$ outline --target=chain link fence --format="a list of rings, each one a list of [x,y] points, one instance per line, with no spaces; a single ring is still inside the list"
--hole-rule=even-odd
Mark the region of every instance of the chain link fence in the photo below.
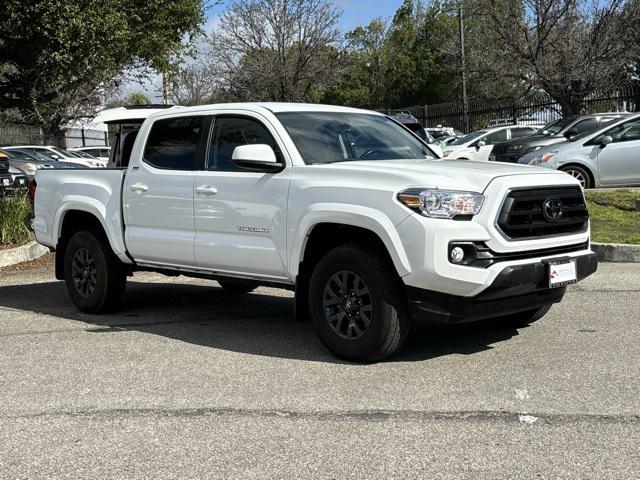
[[[490,100],[470,99],[468,109],[469,123],[471,131],[489,127],[520,124],[544,125],[562,117],[560,105],[545,93],[538,93],[515,99],[496,99]],[[585,101],[583,113],[616,112],[635,112],[640,110],[640,85],[631,82],[617,86],[609,91],[595,93],[589,96]],[[463,108],[461,102],[446,103],[418,106],[411,106],[398,109],[381,110],[383,113],[394,114],[403,112],[410,113],[425,127],[435,127],[439,125],[454,128],[464,133],[464,117]]]

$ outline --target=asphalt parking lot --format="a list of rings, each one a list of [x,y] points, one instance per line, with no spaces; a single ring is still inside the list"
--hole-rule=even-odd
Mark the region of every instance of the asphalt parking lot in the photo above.
[[[248,296],[228,297],[213,282],[140,273],[129,282],[124,306],[119,314],[94,317],[79,313],[70,303],[63,284],[54,280],[50,261],[32,268],[0,271],[0,478],[451,478],[638,478],[640,461],[640,268],[637,264],[603,264],[595,276],[571,288],[564,301],[537,324],[521,329],[499,322],[454,327],[416,323],[403,352],[388,362],[362,366],[337,361],[324,350],[308,322],[294,322],[291,293],[263,288]]]

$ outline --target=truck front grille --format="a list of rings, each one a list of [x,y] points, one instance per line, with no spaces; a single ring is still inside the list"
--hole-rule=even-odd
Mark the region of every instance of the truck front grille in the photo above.
[[[502,206],[498,219],[497,225],[509,239],[519,239],[534,238],[581,233],[587,230],[589,217],[582,190],[578,187],[563,187],[514,189],[510,191]]]

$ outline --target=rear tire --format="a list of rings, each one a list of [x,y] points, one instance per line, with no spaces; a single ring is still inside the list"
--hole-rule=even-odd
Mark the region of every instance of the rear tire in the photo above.
[[[225,281],[218,281],[218,282],[225,292],[231,294],[246,294],[251,292],[257,288],[257,285],[254,284],[240,283]]]
[[[543,318],[548,312],[553,304],[548,304],[541,307],[532,310],[510,315],[506,318],[509,323],[521,327],[525,327]]]
[[[592,187],[591,183],[591,177],[588,171],[582,167],[576,166],[567,166],[569,167],[560,168],[560,170],[570,175],[580,182],[584,189],[588,189]]]
[[[335,248],[324,255],[316,265],[310,280],[309,297],[310,316],[316,331],[324,345],[337,357],[357,362],[374,362],[390,356],[400,348],[410,328],[410,317],[404,297],[401,281],[392,264],[379,252],[361,245],[346,245]]]
[[[100,232],[91,230],[76,232],[68,242],[64,255],[64,272],[67,289],[75,305],[82,311],[88,313],[102,313],[116,309],[120,304],[126,284],[126,268],[114,254],[104,235]]]

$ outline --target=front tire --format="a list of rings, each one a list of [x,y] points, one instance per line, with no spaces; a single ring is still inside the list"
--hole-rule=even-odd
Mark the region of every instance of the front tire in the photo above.
[[[310,280],[309,301],[311,319],[316,331],[324,345],[337,357],[357,362],[374,362],[390,356],[400,348],[405,339],[410,326],[410,318],[402,291],[401,281],[389,260],[383,257],[380,252],[358,245],[345,245],[333,249],[323,256],[315,267]]]
[[[73,303],[82,311],[88,313],[102,313],[116,309],[119,305],[123,295],[126,283],[126,269],[111,249],[106,238],[101,233],[92,230],[76,232],[69,241],[65,250],[64,265],[65,282]]]
[[[579,181],[583,188],[587,189],[592,187],[591,183],[591,178],[589,172],[585,169],[581,167],[577,166],[569,166],[559,169],[562,171],[570,175]]]

